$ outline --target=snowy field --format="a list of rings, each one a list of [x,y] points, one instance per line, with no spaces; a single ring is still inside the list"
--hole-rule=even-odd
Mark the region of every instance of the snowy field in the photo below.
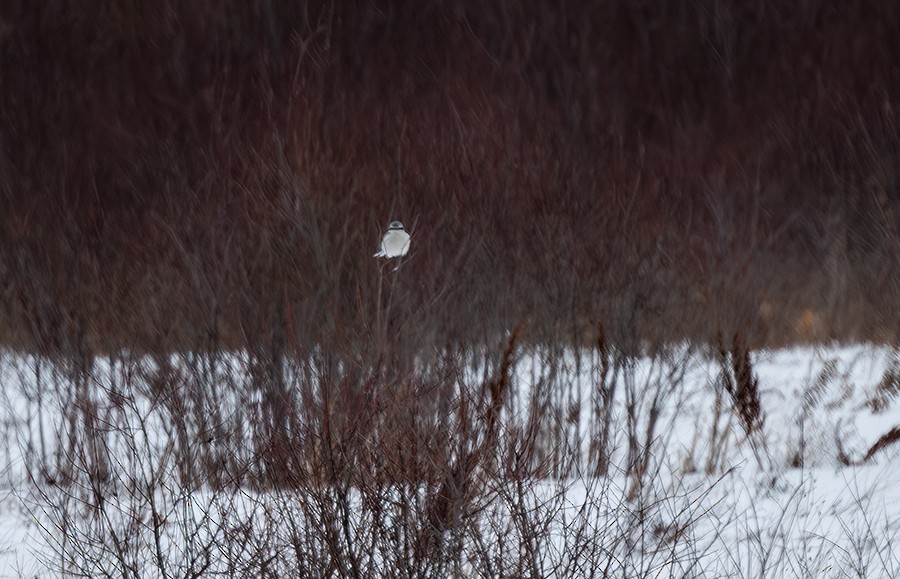
[[[101,491],[76,475],[71,486],[54,483],[36,467],[36,456],[51,456],[74,427],[67,420],[67,381],[33,360],[4,354],[3,485],[0,495],[0,577],[58,576],[66,574],[133,576],[240,576],[261,574],[470,576],[515,575],[574,577],[900,577],[900,445],[884,437],[900,425],[900,353],[883,347],[857,346],[754,352],[751,359],[762,406],[758,427],[747,432],[723,385],[723,365],[713,354],[680,349],[606,369],[596,354],[562,355],[549,364],[540,352],[516,357],[512,385],[504,402],[501,439],[526,428],[536,402],[544,404],[540,426],[546,469],[525,484],[511,478],[483,476],[463,520],[464,530],[440,540],[457,544],[456,564],[436,569],[408,566],[408,551],[398,547],[415,541],[401,522],[423,509],[427,485],[397,484],[333,487],[313,484],[280,490],[227,489],[207,483],[191,489],[173,482],[184,468],[171,441],[197,433],[179,433],[166,426],[171,416],[150,394],[120,392],[110,384],[130,370],[97,362],[83,388],[93,388],[96,414],[130,435],[109,434],[103,449],[126,473],[144,473],[145,478],[105,475]],[[239,397],[240,358],[224,362],[233,390],[223,389],[220,399],[224,415],[240,416],[239,406],[259,403],[251,394]],[[603,391],[612,396],[607,475],[598,476],[595,449]],[[331,524],[338,543],[354,556],[344,569],[327,555]],[[333,507],[345,516],[344,521],[314,515]],[[615,387],[598,391],[598,375]],[[629,437],[641,443],[636,454],[629,449]],[[472,377],[489,371],[475,365]]]

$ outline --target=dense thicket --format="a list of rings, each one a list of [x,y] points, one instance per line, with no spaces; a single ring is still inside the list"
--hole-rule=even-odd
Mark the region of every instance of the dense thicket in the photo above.
[[[379,267],[371,257],[386,221],[400,218],[413,233],[413,252],[397,274],[385,270],[384,295],[392,300],[389,323],[402,330],[401,346],[480,340],[524,323],[527,340],[591,339],[599,326],[619,345],[744,333],[753,344],[836,338],[894,340],[900,317],[900,203],[898,197],[900,78],[900,6],[890,2],[777,2],[649,0],[446,2],[118,2],[3,2],[0,19],[0,340],[15,347],[53,351],[102,351],[126,347],[176,349],[247,345],[302,348],[332,340],[370,342],[379,317]]]

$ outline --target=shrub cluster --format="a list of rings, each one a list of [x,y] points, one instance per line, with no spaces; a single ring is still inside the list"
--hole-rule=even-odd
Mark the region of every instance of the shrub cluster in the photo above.
[[[408,345],[477,341],[525,322],[523,340],[593,342],[602,323],[608,341],[627,350],[679,339],[708,341],[740,332],[750,346],[830,339],[896,339],[900,245],[898,96],[899,8],[889,3],[807,1],[777,6],[771,3],[650,1],[441,3],[395,2],[169,2],[147,6],[51,0],[36,8],[25,2],[6,3],[0,15],[0,339],[17,348],[50,352],[234,348],[257,344],[272,349],[371,340],[379,273],[371,254],[388,219],[401,219],[413,233],[413,250],[395,287],[397,323]]]

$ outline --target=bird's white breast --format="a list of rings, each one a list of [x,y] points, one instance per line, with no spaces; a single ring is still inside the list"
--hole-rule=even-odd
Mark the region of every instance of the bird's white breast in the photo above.
[[[386,233],[383,239],[382,246],[382,250],[385,256],[391,258],[406,255],[409,249],[410,242],[410,238],[409,234],[401,230],[393,230]]]

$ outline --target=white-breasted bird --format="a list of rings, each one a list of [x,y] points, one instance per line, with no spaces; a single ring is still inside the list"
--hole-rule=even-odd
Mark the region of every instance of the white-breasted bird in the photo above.
[[[406,255],[409,249],[410,243],[410,235],[405,231],[401,221],[391,221],[381,243],[381,249],[373,256],[378,257],[394,258]]]

